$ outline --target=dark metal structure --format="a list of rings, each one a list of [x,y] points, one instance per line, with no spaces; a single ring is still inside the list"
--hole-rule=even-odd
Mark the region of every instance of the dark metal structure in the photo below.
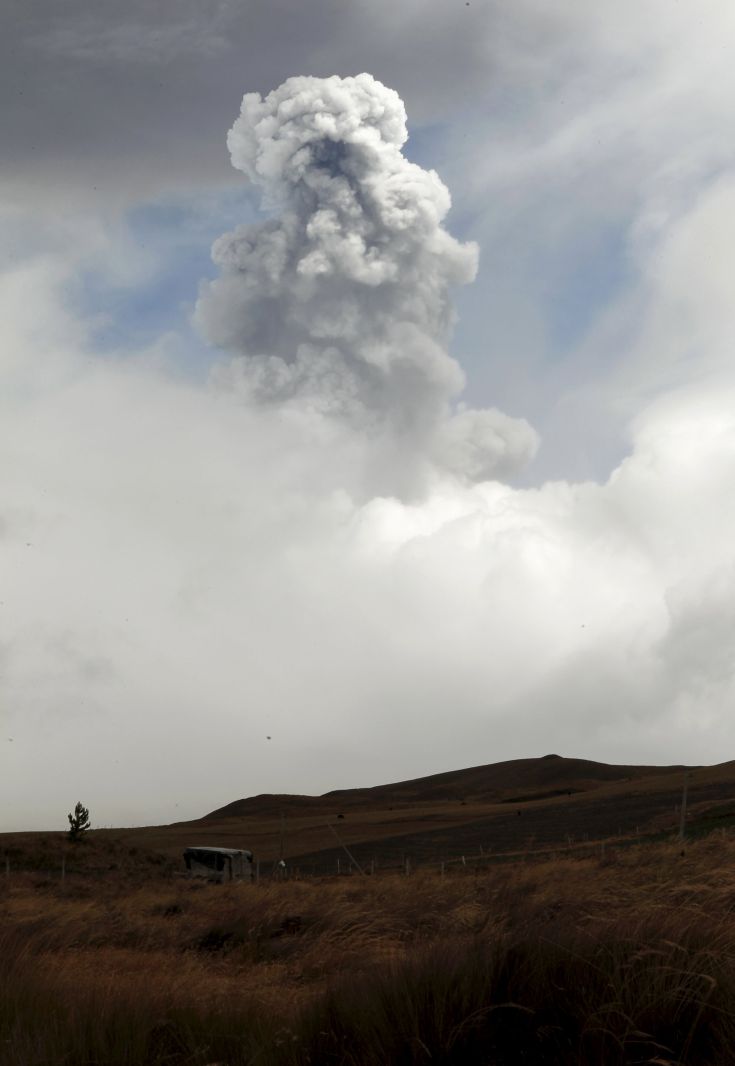
[[[218,881],[254,881],[254,864],[252,851],[247,850],[202,846],[186,848],[183,854],[186,867],[190,876],[199,876]]]

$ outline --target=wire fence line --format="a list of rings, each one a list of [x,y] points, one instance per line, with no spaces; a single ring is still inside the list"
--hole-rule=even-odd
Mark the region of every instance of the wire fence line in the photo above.
[[[639,845],[678,840],[676,833],[658,832],[620,838],[610,838],[592,841],[575,841],[571,839],[554,847],[536,848],[530,845],[524,848],[504,851],[481,847],[479,851],[430,858],[414,855],[408,849],[398,860],[394,855],[382,856],[377,851],[369,858],[357,860],[352,850],[343,845],[344,853],[294,857],[289,860],[254,860],[251,879],[252,883],[347,877],[411,875],[429,870],[440,875],[475,874],[497,865],[591,859],[612,862],[618,851]],[[143,870],[136,868],[109,869],[87,867],[70,862],[63,856],[60,860],[31,863],[0,855],[0,880],[8,882],[17,876],[31,876],[45,881],[64,882],[66,878],[100,880],[138,878],[143,872],[149,879],[195,880],[217,880],[206,875],[200,877],[172,864],[165,868]],[[721,828],[719,832],[730,836],[731,829]]]

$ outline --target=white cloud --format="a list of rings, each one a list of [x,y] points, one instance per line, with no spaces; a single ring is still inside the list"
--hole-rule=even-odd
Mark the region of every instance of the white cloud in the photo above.
[[[83,106],[54,98],[37,126],[21,120],[2,141],[31,205],[0,280],[2,503],[0,507],[0,662],[2,689],[3,827],[57,825],[80,797],[98,822],[149,822],[197,815],[242,794],[365,784],[550,750],[617,761],[718,761],[733,744],[732,596],[735,531],[735,383],[730,355],[729,249],[732,245],[732,149],[728,138],[731,65],[724,61],[733,26],[729,5],[706,3],[695,24],[687,8],[605,5],[588,14],[571,1],[550,11],[527,3],[492,6],[484,32],[455,12],[409,4],[396,14],[412,32],[423,73],[376,16],[350,13],[297,62],[285,47],[277,78],[305,66],[331,73],[336,38],[342,71],[369,67],[422,106],[422,119],[454,117],[452,151],[438,168],[458,200],[454,219],[480,238],[494,274],[483,276],[474,346],[494,352],[486,382],[489,399],[558,431],[572,469],[578,451],[598,470],[603,435],[626,425],[628,453],[608,480],[559,479],[525,490],[490,481],[467,485],[443,473],[439,457],[476,478],[487,472],[461,427],[477,414],[460,408],[427,443],[423,496],[385,496],[385,474],[402,463],[390,434],[359,433],[350,419],[325,417],[324,397],[351,393],[327,359],[316,365],[310,403],[257,404],[258,390],[222,366],[207,388],[186,380],[176,365],[176,338],[164,338],[134,358],[94,351],[94,324],[73,311],[69,293],[90,267],[127,283],[156,265],[97,222],[75,244],[73,225],[33,214],[35,196],[24,146],[31,129],[48,133],[39,182],[92,181],[83,145],[119,142],[104,164],[128,197],[225,170],[208,162],[208,124],[215,144],[235,102],[202,95],[202,70],[163,41],[176,109],[159,109],[144,75],[117,96],[122,123],[110,123],[109,98],[87,93],[90,59],[66,88]],[[628,276],[601,297],[580,339],[562,353],[550,338],[557,289],[548,264],[571,276],[581,235],[610,224],[620,237]],[[512,424],[498,437],[483,423],[480,454],[513,452]],[[516,388],[497,389],[500,356],[515,364]],[[257,24],[252,47],[270,57],[273,28]],[[112,64],[129,62],[111,38],[96,42]],[[272,70],[258,66],[253,89],[270,90]],[[243,89],[240,61],[227,70],[227,85]]]
[[[346,427],[285,409],[254,407],[235,393],[176,382],[143,353],[135,363],[88,358],[80,326],[54,306],[54,271],[45,265],[44,315],[28,316],[14,276],[5,310],[17,350],[38,367],[35,383],[15,410],[7,405],[1,433],[4,455],[2,654],[4,677],[3,731],[14,738],[4,757],[5,825],[50,825],[81,794],[102,822],[163,820],[198,813],[241,795],[263,790],[318,791],[548,750],[630,761],[717,761],[732,742],[731,597],[735,532],[735,386],[723,376],[684,384],[652,401],[635,421],[631,453],[606,484],[551,482],[536,490],[436,480],[423,502],[363,496],[371,442]],[[697,226],[695,217],[682,221],[682,234]]]
[[[475,403],[490,399],[505,410],[528,417],[544,440],[532,477],[605,476],[622,457],[621,437],[632,410],[617,393],[618,373],[646,376],[646,367],[628,358],[649,304],[642,292],[657,249],[718,181],[728,182],[735,161],[727,111],[735,86],[729,55],[735,36],[735,21],[730,5],[714,0],[693,13],[687,5],[660,3],[641,5],[598,4],[584,11],[578,4],[555,4],[551,10],[529,3],[506,5],[495,63],[482,92],[470,96],[462,120],[448,123],[439,144],[432,145],[434,162],[453,193],[463,228],[479,240],[483,251],[477,284],[461,297],[463,320],[458,352],[472,384]],[[651,380],[667,369],[650,364],[673,359],[662,344],[645,344]],[[482,323],[492,324],[483,337]]]

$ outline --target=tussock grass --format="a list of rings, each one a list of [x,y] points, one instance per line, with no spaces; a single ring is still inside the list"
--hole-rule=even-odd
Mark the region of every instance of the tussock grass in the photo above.
[[[252,1066],[430,1064],[615,1066],[633,1063],[721,1066],[730,1061],[735,1041],[735,842],[720,834],[682,850],[671,845],[633,848],[599,859],[507,864],[478,872],[428,874],[223,886],[165,880],[127,883],[123,880],[46,882],[30,875],[0,883],[0,1066],[159,1064]]]

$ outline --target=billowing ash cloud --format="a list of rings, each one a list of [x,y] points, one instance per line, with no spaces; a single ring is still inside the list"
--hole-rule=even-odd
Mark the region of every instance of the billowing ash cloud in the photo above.
[[[268,95],[247,94],[227,140],[233,164],[261,189],[263,206],[273,215],[261,224],[241,227],[216,241],[212,254],[222,276],[202,288],[196,314],[209,341],[238,355],[220,376],[257,403],[295,406],[340,422],[382,443],[385,459],[382,491],[414,492],[430,467],[473,481],[506,476],[532,456],[537,437],[526,421],[513,419],[494,409],[474,410],[454,406],[465,382],[460,366],[446,351],[453,321],[451,288],[474,280],[478,247],[460,243],[441,226],[450,206],[449,192],[436,174],[409,162],[400,151],[407,138],[405,109],[399,96],[366,73],[354,77],[292,77]]]

